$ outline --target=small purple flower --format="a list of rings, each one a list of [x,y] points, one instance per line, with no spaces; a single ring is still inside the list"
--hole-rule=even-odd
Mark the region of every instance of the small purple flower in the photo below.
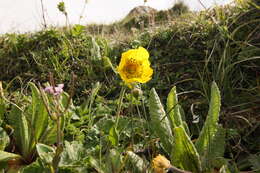
[[[55,96],[60,95],[63,91],[64,84],[58,84],[58,86],[57,87],[49,86],[44,89],[45,92],[51,94]]]

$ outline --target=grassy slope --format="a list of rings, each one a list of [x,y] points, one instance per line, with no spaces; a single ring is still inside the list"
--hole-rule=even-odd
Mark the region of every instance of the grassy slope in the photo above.
[[[260,98],[259,84],[260,50],[260,37],[259,28],[260,14],[259,9],[242,3],[235,7],[224,7],[202,12],[198,14],[188,13],[178,17],[173,17],[165,23],[160,25],[139,29],[124,28],[120,23],[108,26],[92,26],[92,31],[87,27],[75,26],[71,29],[62,30],[54,28],[35,33],[23,34],[8,34],[0,36],[0,80],[10,84],[10,88],[17,89],[28,81],[44,82],[48,81],[48,73],[53,72],[57,81],[68,84],[72,72],[77,75],[76,90],[77,96],[82,96],[96,80],[102,82],[103,86],[102,94],[106,94],[108,98],[117,97],[120,80],[107,65],[103,57],[109,57],[113,64],[118,64],[122,51],[140,46],[146,47],[150,52],[152,65],[155,71],[153,78],[144,88],[155,87],[161,96],[165,95],[173,85],[177,85],[178,92],[189,92],[180,96],[180,101],[184,103],[189,111],[189,106],[193,103],[199,104],[198,112],[203,110],[207,104],[210,83],[215,80],[220,88],[222,95],[222,121],[225,127],[239,128],[240,136],[234,139],[234,144],[242,137],[241,148],[235,150],[239,153],[248,150],[255,152],[259,149],[255,142],[256,133],[259,128],[259,115],[258,117]],[[96,27],[100,27],[100,32],[94,31]],[[257,130],[250,131],[253,127]]]

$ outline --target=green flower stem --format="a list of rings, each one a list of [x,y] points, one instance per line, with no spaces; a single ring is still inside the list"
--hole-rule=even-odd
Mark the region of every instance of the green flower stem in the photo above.
[[[116,123],[115,128],[117,129],[119,121],[120,113],[123,101],[124,93],[125,95],[126,88],[124,85],[121,89],[119,98],[119,102],[116,115]]]
[[[57,121],[56,119],[57,127],[57,147],[55,153],[55,155],[53,159],[53,166],[55,173],[58,173],[58,165],[60,160],[60,156],[63,150],[63,142],[62,135],[63,133],[61,127],[61,115],[62,117],[65,112],[62,112],[61,108],[58,102],[59,98],[57,97],[56,96],[54,100],[55,102],[57,114]]]
[[[57,147],[55,153],[55,155],[53,159],[53,168],[55,171],[55,173],[59,172],[58,171],[58,166],[60,159],[60,154],[62,153],[63,149],[62,142],[62,138],[61,123],[61,118],[59,114],[57,117],[57,122],[56,120],[57,124]]]

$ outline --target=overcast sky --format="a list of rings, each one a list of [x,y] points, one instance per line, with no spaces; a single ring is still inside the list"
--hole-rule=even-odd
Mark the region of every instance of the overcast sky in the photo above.
[[[80,23],[80,24],[95,23],[110,23],[114,21],[122,19],[131,9],[137,6],[144,5],[144,4],[143,0],[88,0],[84,9],[84,5],[86,0],[64,0],[66,8],[68,12],[69,20],[71,24]],[[42,28],[43,19],[42,18],[41,0],[0,0],[0,33],[13,32],[22,32],[38,30]],[[48,25],[58,26],[65,25],[65,17],[59,12],[57,8],[57,4],[63,0],[43,0],[44,11]],[[169,8],[179,0],[149,0],[145,5],[150,6],[158,10],[161,10]],[[208,8],[214,5],[219,4],[225,4],[230,2],[233,0],[200,0]],[[191,10],[201,10],[203,7],[199,4],[198,0],[183,0],[189,6]],[[82,18],[80,19],[81,14]]]

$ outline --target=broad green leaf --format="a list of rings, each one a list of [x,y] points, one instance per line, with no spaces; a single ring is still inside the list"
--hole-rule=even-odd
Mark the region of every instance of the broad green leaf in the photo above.
[[[224,159],[225,143],[225,135],[226,131],[219,125],[215,134],[212,138],[212,139],[209,140],[210,142],[207,149],[206,148],[204,157],[200,157],[202,158],[202,163],[204,169],[209,170],[213,168],[219,168],[225,164],[226,160]]]
[[[70,105],[69,106],[73,105],[72,104],[72,102],[71,102],[69,94],[65,92],[64,92],[59,96],[61,96],[60,103],[60,104],[64,111],[67,107],[68,105],[69,103]],[[70,100],[70,103],[69,102]]]
[[[37,152],[41,160],[42,162],[43,160],[43,163],[50,165],[52,164],[53,158],[55,154],[55,149],[50,146],[44,144],[38,143],[36,145]]]
[[[101,164],[103,163],[99,162],[94,158],[90,156],[89,158],[89,162],[92,167],[99,173],[105,173],[105,172]]]
[[[172,122],[173,128],[177,127],[181,125],[182,125],[183,121],[181,115],[178,103],[177,93],[176,90],[176,86],[174,86],[171,90],[169,94],[168,93],[167,102],[167,113],[168,113],[170,118]]]
[[[109,154],[106,160],[106,167],[105,165],[106,172],[120,172],[120,170],[122,167],[123,163],[121,157],[120,152],[115,149],[111,149],[109,152]]]
[[[47,128],[42,136],[39,141],[46,144],[50,145],[54,144],[57,140],[57,126],[56,128],[55,123],[50,123],[48,128]]]
[[[221,103],[220,92],[215,82],[213,82],[211,88],[211,97],[209,109],[206,121],[205,122],[201,132],[197,141],[196,141],[195,145],[200,156],[203,156],[208,149],[210,144],[211,144],[215,134],[216,134],[218,125],[219,115]]]
[[[0,129],[0,151],[5,149],[5,148],[9,143],[10,140],[9,137],[5,131],[1,126]]]
[[[41,136],[46,129],[48,125],[48,114],[40,92],[36,86],[35,84],[30,82],[29,85],[31,89],[32,93],[32,96],[31,109],[28,110],[31,112],[27,112],[28,116],[28,119],[31,123],[31,129],[32,127],[31,133],[32,131],[31,142],[30,147],[33,148],[38,141]]]
[[[63,151],[61,155],[61,159],[59,165],[62,166],[73,166],[74,162],[78,162],[84,159],[87,155],[84,148],[83,144],[80,143],[76,141],[71,142],[65,141],[64,143],[64,147]]]
[[[117,131],[115,127],[116,126],[112,126],[109,131],[109,134],[108,138],[111,143],[113,146],[117,146],[119,141],[119,136]]]
[[[0,162],[4,162],[12,159],[22,158],[21,157],[20,155],[7,152],[3,151],[0,151]]]
[[[146,172],[146,171],[148,167],[148,163],[143,159],[139,156],[135,154],[135,153],[131,151],[127,151],[126,153],[127,161],[128,165],[131,170],[132,171],[136,173],[142,173]]]
[[[196,173],[202,172],[200,171],[202,170],[200,158],[198,153],[195,147],[187,134],[182,126],[178,127],[176,127],[173,132],[174,134],[174,141],[172,150],[171,155],[171,160],[173,165],[180,168],[184,170],[187,170]]]
[[[154,88],[150,91],[149,102],[149,109],[151,120],[151,125],[150,127],[154,134],[156,134],[157,137],[159,137],[163,147],[164,148],[166,152],[170,153],[172,149],[173,137],[171,129],[170,122],[166,114],[162,105],[159,97],[156,92]]]
[[[183,126],[188,136],[190,136],[190,131],[188,126],[186,122],[183,122]]]
[[[40,163],[38,159],[36,161],[27,166],[23,168],[22,167],[21,173],[49,173],[51,172],[50,169],[46,168],[41,164]]]
[[[22,109],[17,106],[18,105],[13,104],[12,107],[11,111],[8,115],[7,117],[9,124],[13,127],[14,131],[14,135],[16,144],[21,152],[23,157],[26,158],[30,154],[29,147],[30,149],[29,142],[29,134],[28,123],[23,113]]]

